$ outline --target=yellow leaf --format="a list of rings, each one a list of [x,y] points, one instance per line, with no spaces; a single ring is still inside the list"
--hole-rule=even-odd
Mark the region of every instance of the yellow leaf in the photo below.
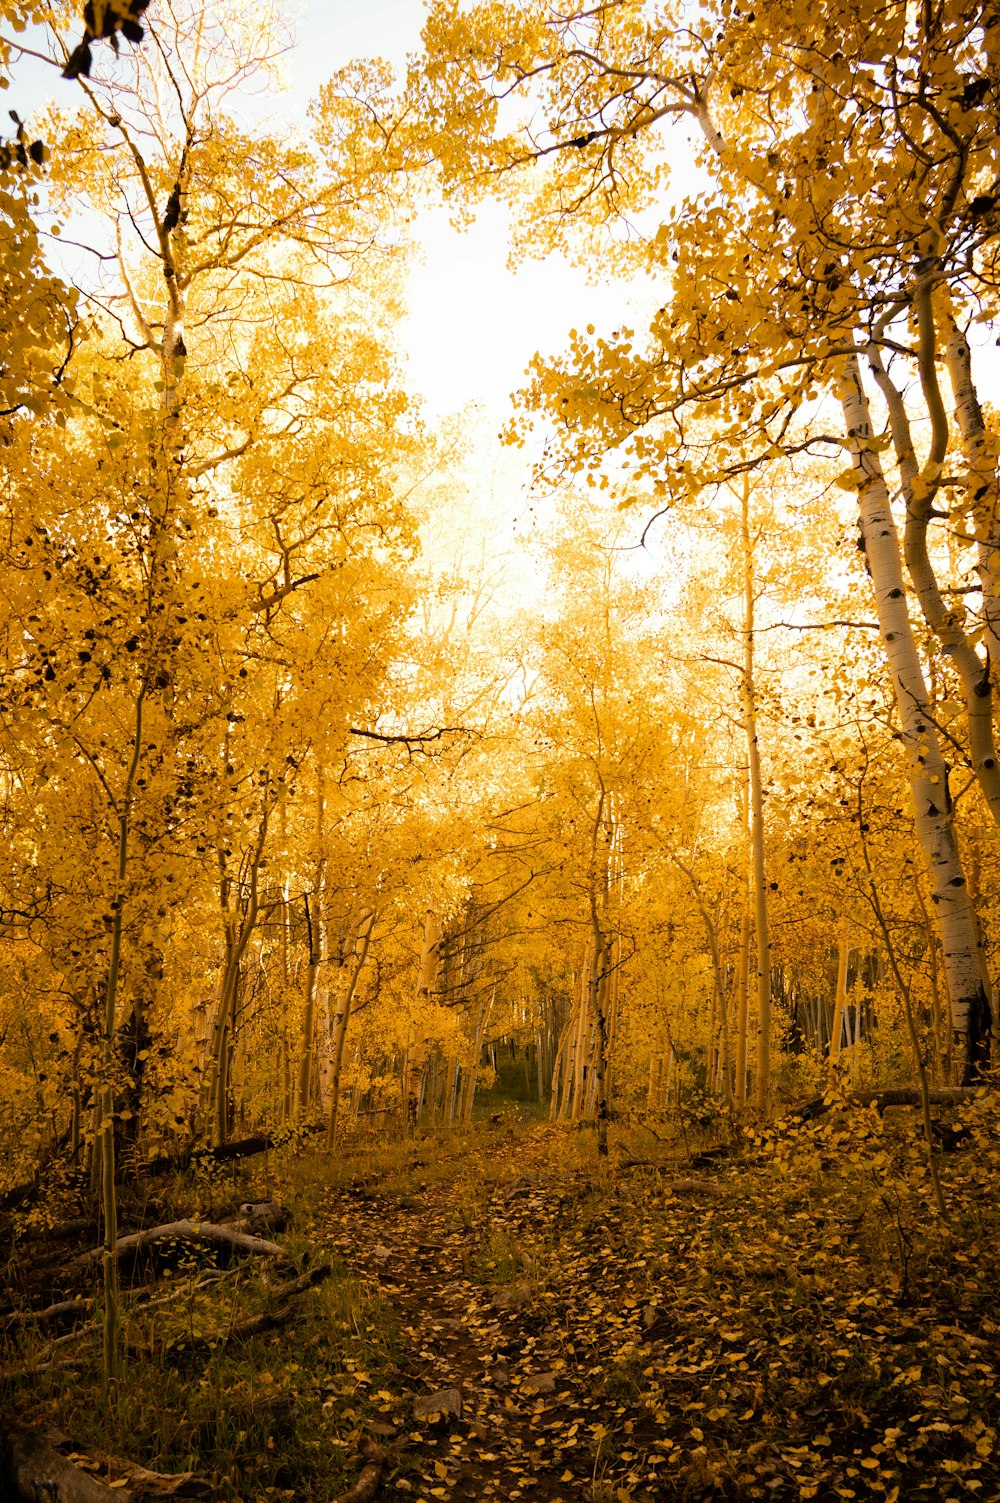
[[[434,1468],[435,1474],[438,1478],[447,1478],[448,1474],[447,1466],[439,1460],[435,1462]]]

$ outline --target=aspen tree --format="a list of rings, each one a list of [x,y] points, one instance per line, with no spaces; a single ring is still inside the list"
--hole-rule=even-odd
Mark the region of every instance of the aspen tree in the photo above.
[[[362,918],[356,935],[353,958],[345,981],[339,984],[333,1018],[330,1041],[332,1060],[329,1109],[326,1143],[329,1150],[335,1148],[341,1099],[345,1048],[351,1011],[361,974],[367,958],[377,914],[373,911]]]
[[[314,902],[310,905],[308,892],[303,898],[307,937],[307,961],[304,992],[303,1029],[295,1108],[299,1117],[304,1118],[309,1111],[312,1075],[316,1048],[317,1016],[316,1001],[319,979],[325,959],[326,855],[324,845],[325,803],[324,776],[322,766],[316,769],[315,884],[313,890]]]
[[[954,1027],[964,1065],[962,1083],[970,1082],[988,1054],[989,1010],[983,987],[979,954],[980,937],[959,852],[947,788],[948,773],[907,608],[898,537],[878,453],[872,447],[873,428],[858,359],[852,355],[845,367],[840,393],[857,480],[866,558],[871,575],[878,621],[893,680],[914,810],[915,826],[927,863],[936,920],[942,939]]]
[[[847,985],[850,954],[848,922],[846,918],[841,920],[837,951],[838,960],[835,987],[835,995],[828,1060],[830,1077],[834,1077],[841,1050],[844,1028],[844,1013],[847,994]]]
[[[766,869],[763,795],[757,725],[756,688],[754,670],[754,620],[755,598],[749,516],[749,485],[745,480],[741,496],[741,528],[744,611],[743,621],[744,661],[741,681],[749,779],[750,834],[756,941],[757,1046],[755,1104],[762,1116],[767,1114],[770,1098],[771,971]]]
[[[661,221],[632,262],[671,280],[671,299],[651,318],[644,346],[627,330],[609,339],[576,332],[568,360],[536,361],[531,398],[561,425],[551,461],[595,473],[606,449],[627,448],[635,477],[681,504],[714,483],[841,441],[858,461],[855,398],[843,434],[829,435],[814,403],[819,391],[860,387],[859,359],[874,350],[917,372],[915,413],[931,416],[931,452],[913,499],[909,557],[932,628],[963,668],[964,701],[988,798],[995,773],[982,703],[992,686],[956,611],[941,612],[923,558],[921,532],[941,483],[941,414],[935,374],[943,356],[930,316],[937,301],[960,330],[978,305],[996,311],[992,267],[1000,225],[990,207],[998,170],[995,7],[887,5],[874,19],[846,0],[803,11],[767,3],[750,11],[712,6],[693,23],[674,6],[622,5],[554,11],[527,3],[508,16],[484,4],[459,15],[443,3],[432,8],[424,39],[435,64],[411,84],[411,100],[434,99],[433,128],[413,135],[413,155],[437,151],[450,192],[526,192],[532,202],[522,244],[572,243],[585,256],[589,231],[658,205]],[[932,802],[921,769],[911,769],[917,841],[933,883],[934,905],[965,1079],[973,1078],[988,1056],[991,1019],[965,883],[941,766]],[[705,144],[699,160],[706,193],[665,201],[664,121],[686,116]],[[925,685],[916,712],[909,696],[915,660],[901,677],[901,643],[913,641],[908,630],[883,636],[904,740],[918,758],[916,723],[931,728]],[[991,494],[996,455],[976,455],[974,407],[952,358],[971,469],[965,496]],[[900,553],[895,530],[869,535],[869,480],[858,475],[865,547]],[[980,519],[980,576],[989,595],[991,522]],[[545,157],[548,170],[526,189],[520,170]],[[440,143],[460,122],[465,135],[449,154]],[[882,439],[865,420],[866,445],[876,458]],[[906,343],[908,317],[917,325],[917,349]]]
[[[466,1124],[472,1121],[474,1101],[483,1051],[486,1046],[487,1033],[497,996],[498,981],[494,975],[488,986],[482,990],[477,1008],[472,1045],[472,1062],[463,1079],[459,1115],[461,1121]]]
[[[434,911],[428,910],[424,917],[422,943],[406,1059],[404,1085],[404,1132],[412,1132],[417,1125],[427,1065],[426,1008],[430,1005],[435,988],[439,968],[442,931],[439,918]]]
[[[740,823],[743,842],[744,888],[741,905],[740,931],[734,981],[735,1001],[735,1030],[736,1034],[734,1098],[737,1107],[745,1107],[747,1094],[747,1066],[749,1011],[750,946],[753,928],[752,891],[752,875],[749,821],[749,769],[747,764],[741,764],[740,781]]]

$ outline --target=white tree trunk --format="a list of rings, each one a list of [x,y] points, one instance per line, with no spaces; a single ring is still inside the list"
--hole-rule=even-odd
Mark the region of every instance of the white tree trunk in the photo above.
[[[916,834],[928,873],[935,919],[940,936],[962,1080],[968,1084],[988,1058],[990,1018],[980,972],[978,927],[958,849],[947,784],[947,768],[931,711],[922,667],[908,612],[898,535],[874,437],[858,359],[854,355],[847,360],[840,392],[859,489],[861,535],[874,590],[877,617],[891,675],[914,812]]]
[[[1000,671],[1000,477],[994,445],[987,431],[973,378],[969,345],[961,331],[951,323],[945,357],[955,401],[955,414],[962,441],[967,468],[966,488],[975,525],[978,551],[978,566],[983,596],[984,644],[988,650],[995,683]]]
[[[342,1091],[342,1077],[346,1040],[351,1011],[360,976],[367,958],[372,933],[377,915],[372,911],[362,920],[355,944],[354,959],[342,988],[338,990],[338,999],[331,1026],[330,1044],[331,1060],[330,1093],[326,1145],[329,1150],[335,1146]]]
[[[744,664],[742,680],[745,730],[748,754],[751,848],[756,928],[757,994],[757,1073],[755,1085],[755,1105],[762,1116],[767,1114],[770,1101],[771,982],[762,779],[756,717],[756,699],[754,665],[754,622],[755,592],[753,572],[753,558],[749,524],[749,485],[745,482],[742,497],[741,523],[744,596]]]

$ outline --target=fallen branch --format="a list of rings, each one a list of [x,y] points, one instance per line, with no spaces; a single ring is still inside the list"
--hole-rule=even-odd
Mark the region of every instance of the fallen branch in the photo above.
[[[76,1298],[58,1302],[37,1310],[26,1310],[14,1311],[3,1317],[4,1330],[9,1331],[25,1326],[35,1326],[58,1323],[64,1320],[75,1319],[89,1314],[93,1307],[93,1300],[89,1298]]]
[[[0,1211],[15,1210],[37,1199],[40,1192],[40,1185],[37,1179],[12,1186],[0,1196]]]
[[[878,1090],[866,1090],[852,1091],[846,1098],[836,1097],[830,1100],[825,1096],[816,1096],[791,1109],[788,1115],[802,1121],[812,1120],[835,1108],[843,1106],[866,1106],[875,1105],[880,1113],[888,1107],[921,1107],[921,1093],[916,1087],[895,1087]],[[929,1091],[928,1098],[930,1105],[954,1105],[973,1099],[979,1087],[947,1087]]]
[[[43,1499],[57,1500],[61,1503],[153,1503],[154,1499],[169,1498],[179,1500],[208,1498],[211,1492],[209,1479],[196,1473],[174,1475],[152,1472],[136,1464],[110,1455],[93,1457],[94,1463],[118,1474],[110,1486],[91,1472],[74,1464],[64,1452],[77,1456],[78,1450],[63,1434],[11,1423],[0,1430],[0,1483],[4,1484],[3,1496],[35,1503]]]
[[[207,1162],[223,1163],[287,1147],[300,1137],[318,1135],[326,1131],[326,1123],[312,1123],[298,1128],[293,1132],[275,1137],[269,1134],[257,1134],[213,1147],[200,1147],[190,1144],[174,1153],[161,1155],[138,1166],[141,1174],[147,1177],[156,1177],[185,1170]]]
[[[92,1327],[84,1326],[60,1336],[51,1338],[45,1346],[26,1361],[16,1366],[5,1366],[0,1371],[4,1379],[9,1381],[31,1376],[35,1374],[48,1371],[54,1364],[53,1359],[57,1358],[64,1348],[80,1341],[87,1336]]]
[[[173,1240],[217,1247],[250,1255],[271,1256],[285,1256],[285,1249],[274,1242],[211,1223],[200,1223],[185,1219],[151,1228],[120,1238],[117,1243],[116,1256],[120,1258],[132,1253],[141,1253],[161,1243]],[[78,1256],[67,1265],[67,1271],[74,1272],[98,1264],[104,1255],[104,1248],[98,1247]]]
[[[239,1267],[222,1270],[213,1270],[192,1284],[187,1280],[173,1280],[167,1288],[161,1292],[162,1285],[157,1284],[141,1287],[130,1292],[129,1309],[144,1304],[151,1308],[159,1308],[180,1298],[188,1299],[207,1288],[213,1288],[226,1280],[237,1276],[242,1271]]]
[[[235,1340],[244,1340],[287,1324],[296,1312],[290,1307],[280,1308],[288,1300],[325,1280],[332,1272],[331,1264],[320,1264],[290,1281],[271,1290],[271,1298],[276,1308],[248,1318],[225,1329],[185,1338],[167,1347],[169,1356],[229,1343]]]
[[[154,1177],[185,1170],[197,1164],[207,1162],[225,1162],[262,1153],[277,1147],[275,1140],[270,1135],[259,1134],[211,1148],[199,1148],[191,1144],[173,1154],[161,1155],[139,1166],[141,1174]]]
[[[280,1328],[291,1321],[295,1312],[291,1307],[267,1312],[248,1318],[225,1329],[183,1338],[166,1346],[164,1352],[166,1356],[173,1357],[249,1339],[255,1336]]]
[[[42,1225],[25,1228],[21,1234],[23,1241],[53,1241],[64,1240],[88,1234],[96,1234],[99,1227],[95,1216],[82,1216],[48,1226]]]
[[[697,1195],[702,1194],[711,1197],[719,1197],[722,1193],[722,1189],[716,1181],[697,1177],[685,1177],[664,1182],[662,1187],[665,1194],[688,1195]]]

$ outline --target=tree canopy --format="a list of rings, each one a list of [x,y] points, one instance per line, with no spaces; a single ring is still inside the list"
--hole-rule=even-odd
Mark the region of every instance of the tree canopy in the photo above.
[[[0,146],[0,1071],[6,1103],[2,1176],[11,1191],[54,1161],[84,1172],[100,1200],[106,1377],[119,1371],[117,1201],[123,1179],[249,1138],[319,1131],[329,1151],[370,1125],[399,1135],[468,1123],[511,1050],[552,1121],[593,1124],[600,1154],[615,1120],[725,1120],[737,1135],[823,1090],[920,1091],[937,1209],[946,1212],[931,1136],[930,1097],[990,1080],[997,945],[1000,635],[1000,429],[988,399],[1000,295],[1000,10],[996,2],[823,0],[807,6],[610,0],[596,5],[433,1],[405,73],[362,59],[335,73],[312,106],[308,133],[245,121],[242,101],[273,86],[287,32],[282,10],[237,0],[8,5],[0,32],[0,82],[44,47],[60,80],[52,106]],[[532,511],[505,566],[477,533],[482,510],[514,514],[469,412],[433,426],[400,352],[414,215],[433,202],[466,221],[488,197],[512,205],[513,257],[564,256],[630,291],[628,322],[568,328],[564,349],[537,351],[503,436],[534,459]]]

